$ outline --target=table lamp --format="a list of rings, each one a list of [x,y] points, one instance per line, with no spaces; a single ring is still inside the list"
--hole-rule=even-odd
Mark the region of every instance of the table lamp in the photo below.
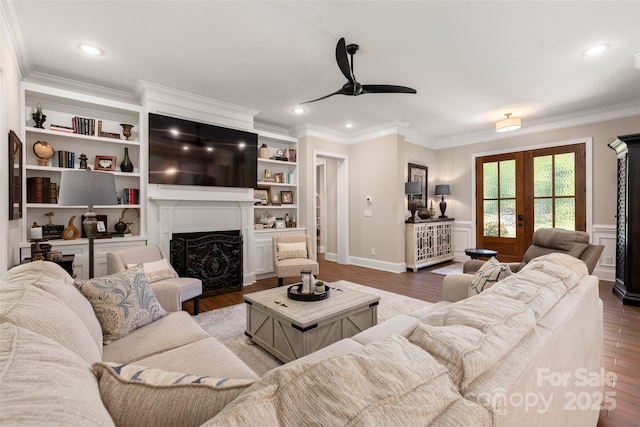
[[[450,186],[448,185],[436,185],[435,190],[435,196],[440,195],[441,197],[441,201],[439,205],[441,213],[440,217],[438,218],[445,219],[448,217],[445,215],[446,207],[446,203],[444,199],[445,194],[446,196],[450,195]]]
[[[422,194],[420,182],[405,182],[405,194],[409,195],[408,207],[411,212],[411,217],[406,221],[411,222],[415,222],[415,215],[417,208],[417,203],[411,199],[411,195],[418,195]]]
[[[117,205],[117,196],[114,175],[108,172],[99,172],[88,170],[62,170],[59,188],[58,204],[61,206],[88,206],[88,211],[84,214],[85,218],[83,224],[84,229],[89,241],[89,278],[94,278],[94,240],[97,230],[97,224],[96,215],[93,211],[94,205]]]

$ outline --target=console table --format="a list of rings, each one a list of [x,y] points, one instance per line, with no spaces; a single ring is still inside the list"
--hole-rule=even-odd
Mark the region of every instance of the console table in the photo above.
[[[411,223],[406,223],[405,234],[405,252],[406,266],[415,272],[420,268],[447,261],[454,259],[452,239],[452,234],[453,218],[435,219],[422,220]]]

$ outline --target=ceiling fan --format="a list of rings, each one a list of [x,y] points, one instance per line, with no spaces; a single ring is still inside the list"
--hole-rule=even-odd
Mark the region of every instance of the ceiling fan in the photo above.
[[[346,45],[344,37],[339,39],[336,48],[336,60],[341,71],[348,81],[337,91],[322,97],[301,103],[303,104],[318,101],[334,95],[339,95],[355,96],[363,94],[378,93],[400,93],[417,94],[416,90],[405,86],[387,85],[381,85],[377,84],[371,85],[359,83],[356,79],[353,70],[353,57],[359,49],[359,45],[355,44]],[[350,55],[350,61],[347,56]]]

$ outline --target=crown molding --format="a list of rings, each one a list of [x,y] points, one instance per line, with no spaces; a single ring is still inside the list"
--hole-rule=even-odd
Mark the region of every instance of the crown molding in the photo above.
[[[94,96],[123,102],[131,104],[140,105],[131,93],[105,87],[82,82],[39,72],[33,72],[23,81],[27,82],[72,91]]]
[[[494,131],[493,129],[485,131],[460,135],[446,138],[440,140],[431,148],[441,149],[487,142],[519,136],[566,128],[618,119],[640,115],[640,101],[634,101],[626,103],[568,114],[551,118],[532,121],[523,121],[523,127],[515,131],[499,133]]]
[[[344,144],[352,144],[385,136],[392,134],[396,134],[403,135],[404,131],[410,127],[410,123],[400,122],[392,122],[374,126],[355,132],[343,132],[310,123],[304,123],[291,129],[289,133],[296,138],[313,136],[334,142]]]
[[[28,53],[27,44],[24,34],[24,30],[21,24],[22,20],[16,1],[10,0],[4,0],[0,2],[0,23],[2,27],[1,33],[6,37],[10,44],[15,63],[17,64],[21,79],[30,74],[33,69],[31,60]]]
[[[254,118],[260,111],[255,109],[205,97],[143,80],[139,80],[136,84],[132,95],[150,112],[172,115],[191,120],[199,120],[250,131],[254,130]]]

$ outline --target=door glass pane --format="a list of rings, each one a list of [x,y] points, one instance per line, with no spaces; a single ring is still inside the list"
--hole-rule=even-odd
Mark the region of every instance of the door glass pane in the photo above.
[[[549,197],[553,195],[552,178],[553,174],[552,165],[552,155],[547,156],[539,156],[534,158],[534,197]]]
[[[565,153],[561,154],[555,155],[555,166],[554,170],[555,188],[555,196],[575,196],[575,157],[574,153]]]
[[[498,212],[498,200],[484,200],[484,236],[498,237],[498,223],[499,219]]]
[[[483,165],[483,180],[484,192],[483,199],[494,199],[498,197],[498,162],[490,162]]]
[[[516,200],[500,200],[500,237],[512,238],[516,237]]]
[[[500,180],[499,184],[500,190],[500,198],[516,198],[516,181],[515,177],[516,171],[516,164],[515,160],[508,160],[506,161],[501,161],[499,166],[500,176]]]
[[[534,199],[534,230],[537,230],[539,228],[549,228],[553,227],[552,199]]]
[[[555,227],[560,228],[571,230],[575,229],[575,198],[556,198],[555,201]]]

